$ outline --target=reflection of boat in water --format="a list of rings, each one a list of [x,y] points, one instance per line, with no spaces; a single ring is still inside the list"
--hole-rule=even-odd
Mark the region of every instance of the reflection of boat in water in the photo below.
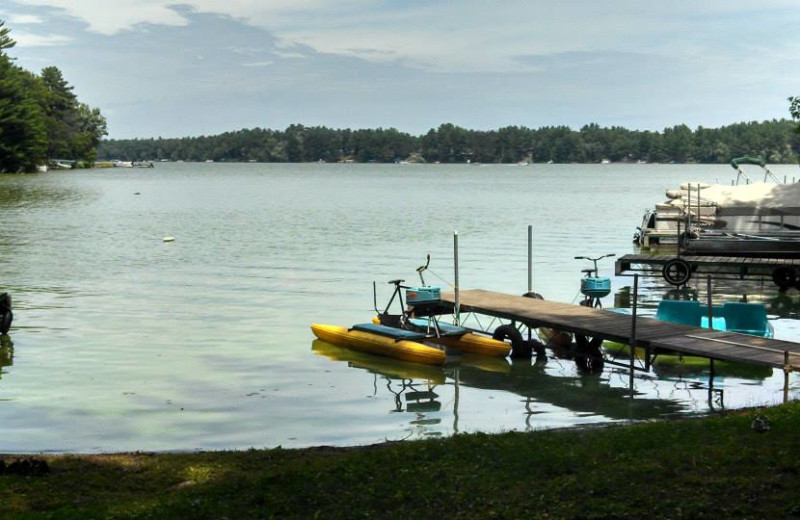
[[[682,250],[687,254],[731,256],[783,256],[800,257],[800,183],[780,183],[760,158],[744,157],[732,160],[731,164],[738,172],[735,185],[685,183],[677,190],[667,190],[667,201],[646,212],[635,239],[641,247],[653,249],[665,244],[676,246],[680,226],[684,232],[680,236]],[[740,167],[743,163],[761,166],[765,171],[764,182],[752,183]],[[740,184],[743,177],[747,182]]]
[[[465,354],[461,362],[455,365],[442,368],[404,362],[362,353],[332,345],[316,339],[312,344],[312,350],[316,353],[337,361],[345,361],[350,366],[403,383],[403,390],[413,390],[413,380],[437,386],[452,385],[478,389],[509,392],[526,398],[525,408],[529,408],[532,403],[548,403],[568,410],[573,413],[599,415],[615,420],[638,419],[649,419],[681,412],[683,407],[678,403],[662,399],[640,398],[630,399],[631,389],[623,387],[612,387],[600,374],[552,375],[545,369],[546,363],[541,359],[533,364],[529,361],[517,362],[500,371],[479,365],[473,366],[463,361],[471,358]],[[493,359],[474,355],[472,359],[481,358],[485,361]],[[446,383],[446,376],[451,377],[454,382]],[[420,399],[421,402],[430,404],[430,399]],[[425,395],[410,393],[413,398]]]
[[[372,373],[383,375],[391,379],[413,379],[429,381],[438,384],[443,384],[445,380],[445,375],[441,367],[424,365],[417,363],[409,363],[364,353],[334,345],[325,341],[317,339],[312,342],[312,351],[333,360],[346,362],[351,366],[364,369]]]
[[[703,357],[689,356],[672,353],[659,353],[652,362],[655,373],[661,376],[701,376],[710,374],[711,368],[711,360]],[[762,380],[771,376],[773,372],[772,368],[768,366],[748,364],[729,361],[714,360],[714,371],[715,375],[726,377],[737,377],[745,379]],[[630,346],[625,344],[607,341],[602,346],[613,359],[621,359],[627,361],[630,357]],[[645,349],[637,348],[635,352],[636,359],[644,359],[646,355]]]
[[[446,383],[445,372],[439,367],[429,366],[416,363],[409,363],[363,353],[333,345],[321,340],[313,340],[312,351],[335,361],[346,361],[349,367],[363,370],[386,379],[386,388],[393,396],[394,407],[393,412],[406,412],[416,414],[416,418],[409,423],[414,427],[424,430],[442,422],[440,417],[425,415],[432,412],[439,412],[442,405],[435,391],[436,387]],[[425,435],[437,435],[436,432],[425,431]],[[375,392],[379,388],[376,383]]]

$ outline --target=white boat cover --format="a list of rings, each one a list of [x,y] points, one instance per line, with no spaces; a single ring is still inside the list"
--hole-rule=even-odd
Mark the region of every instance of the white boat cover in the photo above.
[[[800,183],[775,184],[761,183],[734,186],[720,185],[711,185],[701,191],[700,204],[705,205],[712,204],[717,207],[719,215],[800,215]],[[693,206],[697,203],[697,191],[693,189],[691,193],[685,191],[682,197],[668,201],[672,206],[684,208],[690,200]]]

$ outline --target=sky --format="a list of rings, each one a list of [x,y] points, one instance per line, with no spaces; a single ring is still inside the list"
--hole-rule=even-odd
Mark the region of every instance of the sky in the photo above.
[[[418,135],[447,122],[481,131],[515,125],[533,128],[562,125],[578,129],[587,123],[657,131],[676,125],[716,127],[739,122],[789,118],[787,97],[800,94],[800,4],[795,0],[493,0],[176,0],[1,0],[0,16],[18,45],[8,51],[19,66],[37,73],[49,65],[58,67],[83,103],[99,108],[108,121],[110,138],[176,137],[210,135],[247,128],[283,129],[292,123],[335,128],[392,128]]]

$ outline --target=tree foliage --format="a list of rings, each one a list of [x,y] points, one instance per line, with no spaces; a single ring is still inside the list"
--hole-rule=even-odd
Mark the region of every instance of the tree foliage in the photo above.
[[[47,67],[37,76],[15,65],[5,51],[16,44],[0,19],[0,173],[31,171],[53,159],[65,159],[85,163],[93,162],[100,139],[107,134],[106,122],[99,110],[79,102],[71,87],[57,67]]]
[[[726,163],[735,156],[756,155],[771,163],[791,162],[799,136],[792,133],[795,124],[788,120],[738,123],[714,129],[699,127],[693,130],[684,124],[666,128],[661,132],[629,130],[621,127],[602,127],[594,123],[586,125],[577,131],[565,126],[545,127],[537,129],[513,126],[487,131],[469,130],[449,123],[430,130],[420,137],[393,129],[335,129],[294,124],[282,131],[256,128],[209,136],[163,139],[106,140],[100,143],[98,153],[101,158],[128,160],[164,160],[250,162],[392,162],[404,160],[446,163],[515,163],[519,162],[596,163],[606,160],[617,162],[633,162]]]

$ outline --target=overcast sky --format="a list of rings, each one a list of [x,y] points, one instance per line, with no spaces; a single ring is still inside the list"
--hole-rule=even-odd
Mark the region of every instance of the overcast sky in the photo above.
[[[343,128],[394,127],[417,135],[448,121],[472,129],[493,129],[509,125],[531,126],[568,125],[576,129],[589,122],[652,131],[679,124],[714,127],[737,122],[788,117],[788,95],[800,95],[800,5],[797,0],[491,0],[181,0],[2,0],[0,14],[18,45],[9,52],[23,68],[36,72],[51,64],[60,68],[82,101],[100,109],[107,118],[111,138],[206,135],[252,127],[282,129],[292,123]]]

